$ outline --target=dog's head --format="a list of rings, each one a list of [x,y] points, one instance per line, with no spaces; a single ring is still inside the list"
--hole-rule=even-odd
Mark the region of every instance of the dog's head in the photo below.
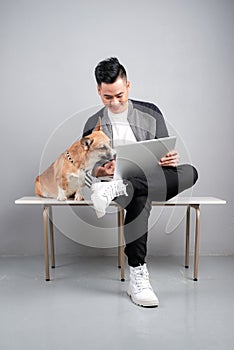
[[[81,144],[86,152],[86,164],[85,168],[88,169],[92,169],[94,165],[98,162],[101,165],[111,160],[115,157],[115,151],[111,148],[110,141],[110,140],[102,130],[101,126],[101,122],[99,118],[99,121],[97,125],[91,134],[82,138],[81,140]]]

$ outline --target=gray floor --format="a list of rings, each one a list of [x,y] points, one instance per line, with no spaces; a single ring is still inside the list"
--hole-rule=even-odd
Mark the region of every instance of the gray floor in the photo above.
[[[0,350],[21,349],[25,350],[50,349],[63,350],[78,349],[82,350],[91,349],[175,349],[204,350],[213,349],[232,349],[234,342],[233,326],[234,322],[234,288],[233,275],[234,257],[200,257],[199,282],[192,282],[192,269],[185,270],[182,265],[183,259],[178,257],[148,258],[148,264],[152,283],[160,299],[160,307],[153,309],[146,309],[133,305],[126,293],[128,282],[119,282],[119,271],[116,267],[116,259],[112,257],[85,258],[70,256],[59,256],[57,260],[57,268],[52,272],[52,282],[44,282],[44,272],[43,257],[0,258]]]

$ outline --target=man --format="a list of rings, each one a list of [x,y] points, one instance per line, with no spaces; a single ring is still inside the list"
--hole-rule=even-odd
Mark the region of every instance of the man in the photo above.
[[[152,167],[152,172],[146,175],[124,179],[124,183],[120,181],[100,182],[92,185],[93,193],[92,198],[96,209],[104,212],[106,208],[113,199],[124,207],[126,211],[124,230],[126,245],[125,250],[130,268],[130,281],[128,293],[134,303],[146,307],[155,307],[159,305],[159,301],[150,283],[146,263],[148,228],[148,221],[150,213],[152,200],[168,200],[184,190],[194,185],[198,177],[196,169],[189,164],[179,165],[179,156],[177,150],[172,150],[159,161],[160,167]],[[125,69],[119,62],[117,58],[113,57],[100,62],[95,69],[98,93],[104,105],[103,109],[88,119],[84,129],[84,136],[92,132],[101,116],[102,130],[110,137],[113,147],[121,144],[156,138],[168,137],[168,131],[162,114],[156,106],[150,103],[132,100],[128,98],[130,86]],[[114,175],[115,159],[105,164],[97,164],[92,174],[98,177]]]

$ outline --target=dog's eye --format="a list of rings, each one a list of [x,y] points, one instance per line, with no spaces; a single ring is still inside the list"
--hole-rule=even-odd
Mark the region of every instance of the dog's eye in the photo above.
[[[99,148],[102,150],[107,150],[107,147],[104,145]]]

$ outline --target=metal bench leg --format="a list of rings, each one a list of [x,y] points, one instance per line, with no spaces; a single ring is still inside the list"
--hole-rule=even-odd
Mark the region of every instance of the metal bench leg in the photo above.
[[[194,281],[197,281],[198,279],[198,266],[199,250],[200,232],[200,209],[199,205],[194,206],[194,207],[196,211],[196,226],[195,239],[195,243],[194,260]]]
[[[44,206],[43,213],[43,217],[44,235],[44,249],[45,267],[45,279],[46,281],[50,281],[49,263],[49,259],[48,244],[48,230],[47,211],[48,207],[46,206]]]
[[[54,242],[54,236],[53,221],[53,217],[52,208],[50,205],[49,210],[49,216],[50,232],[50,241],[51,257],[52,263],[51,267],[54,268],[55,268],[55,259]]]
[[[185,268],[189,268],[189,255],[190,239],[190,205],[187,206],[186,219],[186,241],[185,258]]]
[[[124,258],[124,232],[123,234],[124,226],[124,209],[120,208],[118,208],[118,262],[119,266],[121,269],[121,281],[125,281],[125,275]]]

